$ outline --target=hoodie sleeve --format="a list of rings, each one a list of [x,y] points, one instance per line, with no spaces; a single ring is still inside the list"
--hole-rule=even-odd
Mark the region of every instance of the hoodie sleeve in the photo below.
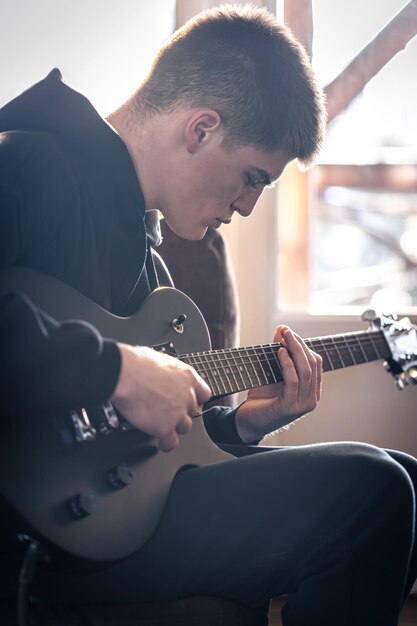
[[[104,340],[95,328],[81,321],[59,323],[38,308],[22,293],[8,293],[0,297],[0,376],[2,392],[0,397],[1,417],[34,414],[100,403],[108,398],[115,387],[120,372],[121,358],[117,344],[110,340]],[[19,196],[13,184],[14,177],[10,161],[0,159],[3,169],[3,178],[0,182],[0,270],[16,264],[21,256],[28,233],[23,223]]]
[[[117,344],[110,340],[104,340],[95,328],[82,321],[57,322],[44,312],[36,308],[26,296],[17,291],[0,297],[0,340],[2,347],[0,359],[0,374],[2,382],[2,414],[8,418],[19,417],[97,404],[107,399],[114,389],[120,372],[121,358]]]
[[[222,406],[218,406],[212,407],[204,411],[203,417],[206,430],[212,440],[218,444],[238,444],[244,446],[249,445],[257,445],[260,441],[260,439],[250,442],[250,444],[243,442],[238,433],[236,425],[236,414],[240,406],[233,408]]]

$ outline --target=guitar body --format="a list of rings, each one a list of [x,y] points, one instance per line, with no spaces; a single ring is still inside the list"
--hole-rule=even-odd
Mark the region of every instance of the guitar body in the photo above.
[[[180,469],[195,465],[202,465],[230,460],[232,456],[220,450],[207,435],[201,417],[195,418],[191,432],[180,437],[180,447],[169,453],[160,452],[154,439],[122,422],[110,427],[102,416],[90,422],[88,416],[102,409],[87,409],[87,424],[96,424],[95,435],[80,440],[78,427],[85,417],[79,406],[75,419],[72,411],[61,415],[25,416],[24,421],[5,425],[0,442],[0,492],[18,521],[14,532],[30,534],[63,553],[92,561],[111,561],[125,557],[137,551],[150,537],[158,523],[174,477]],[[29,296],[36,305],[57,319],[79,319],[92,323],[104,336],[134,345],[157,346],[161,344],[173,344],[178,354],[210,349],[210,342],[206,324],[199,310],[187,296],[172,288],[159,288],[146,299],[138,313],[128,319],[112,315],[67,285],[32,270],[13,268],[3,273],[0,280],[0,293],[18,289]],[[182,314],[186,316],[186,321],[178,330],[173,323]]]

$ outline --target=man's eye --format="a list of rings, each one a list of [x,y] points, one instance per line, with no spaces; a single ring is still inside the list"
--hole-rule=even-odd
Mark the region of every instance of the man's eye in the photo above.
[[[248,174],[246,174],[245,179],[245,185],[249,187],[255,191],[260,184],[265,184],[265,181],[262,179],[255,179],[252,175]]]

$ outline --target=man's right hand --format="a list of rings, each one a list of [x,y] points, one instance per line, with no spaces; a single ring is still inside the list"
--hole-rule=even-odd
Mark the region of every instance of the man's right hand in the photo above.
[[[200,406],[209,400],[212,394],[209,387],[193,368],[175,358],[147,347],[119,344],[122,362],[118,383],[110,399],[118,411],[135,427],[159,440],[159,448],[164,451],[170,451],[179,445],[179,435],[188,432],[192,425],[192,417],[200,412]]]

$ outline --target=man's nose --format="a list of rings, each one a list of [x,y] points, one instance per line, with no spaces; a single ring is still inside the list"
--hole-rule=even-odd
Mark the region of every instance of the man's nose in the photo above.
[[[232,205],[233,209],[239,213],[242,217],[246,217],[250,216],[255,206],[257,201],[261,194],[263,190],[263,186],[260,186],[260,188],[254,189],[249,189],[244,191],[239,197]]]

